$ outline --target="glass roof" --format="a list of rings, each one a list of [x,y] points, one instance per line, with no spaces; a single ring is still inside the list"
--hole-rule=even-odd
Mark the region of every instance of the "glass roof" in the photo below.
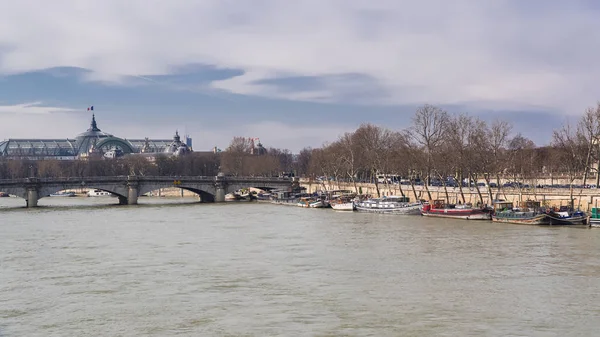
[[[76,136],[75,139],[12,139],[0,141],[0,156],[32,157],[77,156],[81,154],[86,153],[97,143],[107,138],[114,137],[110,134],[104,132],[99,129],[95,119],[95,115],[93,115],[89,128],[84,132]],[[162,139],[158,140],[146,139],[121,139],[128,142],[136,152],[156,153],[165,151],[173,141],[173,139]]]

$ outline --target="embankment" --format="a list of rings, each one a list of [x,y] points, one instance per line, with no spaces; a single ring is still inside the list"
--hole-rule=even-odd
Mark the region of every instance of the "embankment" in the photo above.
[[[569,188],[500,188],[502,189],[492,188],[492,197],[495,199],[503,199],[509,201],[515,202],[527,200],[534,200],[539,201],[548,206],[559,206],[569,204]],[[306,188],[309,193],[321,190],[351,190],[360,193],[377,196],[375,184],[367,183],[357,183],[355,188],[352,183],[320,182],[301,180],[300,182],[301,186]],[[411,198],[411,200],[420,199],[429,199],[424,186],[415,186],[414,193],[411,185],[379,184],[379,188],[381,196],[388,195],[405,195]],[[585,210],[600,206],[600,189],[592,188],[594,189],[573,189],[573,195],[575,206]],[[431,186],[429,189],[432,199],[449,199],[449,202],[457,202],[462,199],[459,187],[447,187],[447,194],[443,187],[437,187]],[[480,198],[476,188],[463,187],[462,190],[466,202],[475,203],[479,202]],[[486,187],[479,187],[484,203],[491,204],[488,191]]]

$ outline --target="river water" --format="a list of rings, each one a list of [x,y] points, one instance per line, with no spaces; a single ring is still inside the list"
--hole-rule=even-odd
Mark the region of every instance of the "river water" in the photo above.
[[[235,336],[597,336],[600,330],[600,229],[551,228],[425,218],[348,213],[265,204],[195,204],[188,200],[140,199],[142,206],[113,206],[114,199],[76,198],[48,198],[40,200],[40,209],[23,209],[24,200],[0,198],[0,336]]]

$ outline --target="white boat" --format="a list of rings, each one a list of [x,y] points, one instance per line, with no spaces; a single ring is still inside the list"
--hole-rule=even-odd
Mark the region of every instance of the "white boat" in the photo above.
[[[321,200],[316,200],[309,203],[309,207],[312,208],[326,208],[330,206],[329,202],[323,199]]]
[[[69,191],[71,192],[67,192],[63,191],[62,192],[58,192],[50,194],[50,197],[75,197],[75,192]]]
[[[354,203],[350,201],[351,202],[344,202],[330,203],[331,206],[334,210],[339,211],[354,211]]]
[[[316,199],[312,197],[303,197],[298,201],[297,206],[307,208],[324,208],[329,207],[329,203],[325,200],[321,198],[322,199]]]
[[[330,201],[330,205],[334,210],[341,211],[354,211],[355,207],[353,200],[354,199],[354,195],[349,195],[351,196],[338,196],[334,197],[334,199]]]
[[[112,193],[97,189],[93,189],[95,190],[89,190],[87,194],[88,197],[110,197],[114,195]]]
[[[358,212],[378,213],[385,214],[413,215],[417,215],[421,214],[421,210],[422,204],[419,202],[409,202],[408,197],[394,196],[387,196],[389,197],[375,198],[357,202],[355,207]]]

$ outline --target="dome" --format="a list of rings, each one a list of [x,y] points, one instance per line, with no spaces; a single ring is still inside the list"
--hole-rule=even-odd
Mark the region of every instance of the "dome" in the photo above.
[[[259,142],[257,145],[256,154],[259,155],[265,155],[267,152],[266,148],[264,148],[262,144]]]
[[[76,136],[76,144],[77,152],[79,155],[87,153],[95,147],[96,143],[105,138],[112,137],[112,135],[101,131],[98,127],[95,118],[93,114],[91,123],[89,128],[84,132]]]
[[[181,141],[181,140],[177,130],[171,144],[166,147],[164,152],[168,154],[171,154],[177,156],[183,154],[185,154],[191,152],[191,151],[187,145]]]

